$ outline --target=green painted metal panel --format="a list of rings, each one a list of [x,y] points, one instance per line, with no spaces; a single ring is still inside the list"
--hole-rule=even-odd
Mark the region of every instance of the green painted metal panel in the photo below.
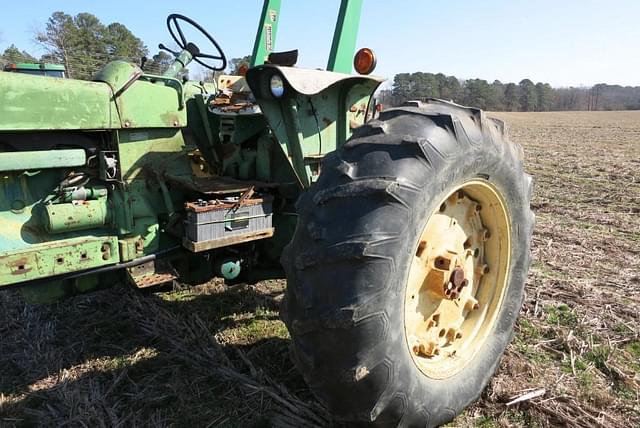
[[[264,65],[249,70],[247,80],[262,110],[286,157],[292,166],[301,185],[308,187],[319,175],[322,157],[342,145],[351,135],[354,128],[364,123],[370,97],[383,79],[369,76],[350,75],[317,70],[310,70]],[[274,73],[280,74],[285,82],[285,91],[282,98],[274,98],[269,89],[269,82]]]
[[[123,128],[176,128],[186,126],[187,122],[187,115],[183,97],[182,84],[175,79],[156,76],[157,81],[138,80],[133,83],[117,97],[116,101]],[[150,76],[145,76],[145,79],[154,79]]]
[[[115,128],[182,127],[187,124],[182,83],[176,79],[160,76],[152,76],[142,75],[138,66],[115,60],[95,75],[96,82],[67,79],[46,78],[15,73],[0,72],[0,131],[16,130],[111,129]]]
[[[190,177],[192,173],[188,156],[189,151],[196,148],[187,146],[180,131],[176,129],[147,129],[131,131],[123,130],[119,132],[119,157],[122,180],[127,183],[131,183],[136,179],[140,179],[144,182],[153,179],[156,174],[170,173],[172,175]]]
[[[34,170],[64,167],[76,167],[86,165],[86,154],[84,149],[63,149],[61,150],[25,151],[0,152],[0,171],[4,172],[15,171]]]
[[[45,170],[33,176],[13,173],[0,174],[0,252],[10,252],[20,250],[48,240],[48,236],[44,233],[40,223],[40,213],[38,209],[40,202],[48,196],[59,182],[61,174],[56,170]]]
[[[142,70],[137,65],[121,60],[116,60],[107,64],[92,77],[93,81],[103,82],[108,84],[111,88],[116,97],[143,74]]]
[[[262,111],[272,124],[272,128],[304,186],[308,186],[319,177],[321,159],[328,153],[335,150],[351,136],[353,128],[363,124],[365,119],[365,114],[371,94],[379,84],[375,81],[366,81],[359,83],[352,81],[344,81],[313,95],[299,94],[282,102],[281,107],[267,102]]]
[[[276,37],[280,15],[281,0],[265,0],[262,9],[260,21],[253,48],[251,67],[264,64],[270,53],[274,51],[275,47]]]
[[[86,237],[64,240],[33,245],[23,251],[6,251],[0,252],[0,285],[7,285],[50,276],[57,275],[113,264],[119,261],[119,252],[117,238],[113,236],[107,237]]]
[[[342,0],[336,25],[328,64],[326,70],[344,73],[351,73],[353,65],[353,58],[355,50],[363,0]]]
[[[19,130],[108,129],[120,126],[110,87],[104,83],[83,81],[5,72],[0,72],[0,131]]]
[[[172,238],[166,233],[161,234],[159,228],[159,216],[166,217],[184,205],[186,197],[180,186],[167,185],[165,174],[178,177],[188,181],[192,180],[192,171],[188,155],[195,147],[186,144],[180,129],[160,129],[128,130],[118,131],[118,144],[120,165],[122,177],[122,188],[111,198],[114,205],[113,211],[114,222],[121,233],[136,237],[142,244],[142,252],[138,256],[154,252],[166,245],[173,245]]]

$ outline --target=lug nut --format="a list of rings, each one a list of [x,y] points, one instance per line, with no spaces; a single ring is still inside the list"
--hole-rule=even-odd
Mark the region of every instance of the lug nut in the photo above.
[[[478,275],[485,275],[489,273],[490,269],[488,265],[486,264],[482,264],[484,265],[477,266],[475,270],[475,273]]]
[[[446,336],[447,342],[447,343],[451,343],[454,342],[457,337],[458,332],[454,328],[450,328],[447,332]]]
[[[486,241],[490,239],[491,235],[490,231],[487,229],[483,229],[481,232],[481,237],[482,241]]]
[[[431,341],[427,342],[426,344],[420,341],[417,341],[412,348],[413,352],[418,356],[423,355],[427,357],[431,357],[439,354],[439,350],[437,344]]]
[[[478,301],[474,298],[473,297],[469,297],[465,303],[464,309],[468,311],[479,309],[479,305]]]

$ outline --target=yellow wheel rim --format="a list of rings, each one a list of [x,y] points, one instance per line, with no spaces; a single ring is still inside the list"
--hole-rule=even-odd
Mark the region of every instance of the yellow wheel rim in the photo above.
[[[448,378],[458,373],[474,358],[493,329],[506,291],[510,252],[510,221],[504,200],[496,188],[487,181],[479,179],[467,182],[457,188],[443,200],[430,216],[416,245],[405,294],[405,334],[410,352],[414,361],[425,376],[438,379]]]

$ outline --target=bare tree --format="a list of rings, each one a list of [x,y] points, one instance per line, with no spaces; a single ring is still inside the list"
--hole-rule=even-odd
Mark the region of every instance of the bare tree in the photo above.
[[[70,49],[73,24],[73,18],[69,15],[59,11],[53,13],[47,22],[44,30],[38,31],[35,37],[35,41],[43,47],[47,53],[48,57],[64,64],[68,74],[73,76],[73,71],[70,62]]]

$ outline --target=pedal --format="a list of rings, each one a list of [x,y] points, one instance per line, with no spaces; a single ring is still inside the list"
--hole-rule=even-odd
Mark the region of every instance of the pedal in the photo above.
[[[154,260],[142,264],[127,268],[128,277],[131,283],[140,289],[164,285],[171,283],[180,277],[168,261]]]

